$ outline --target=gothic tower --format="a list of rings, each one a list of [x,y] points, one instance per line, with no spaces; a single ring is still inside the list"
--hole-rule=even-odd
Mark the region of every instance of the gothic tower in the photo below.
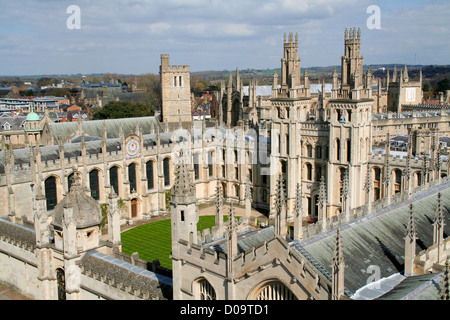
[[[350,29],[350,34],[345,30],[345,44],[346,56],[342,57],[342,84],[340,89],[333,90],[332,97],[329,101],[330,110],[329,125],[329,157],[327,187],[329,204],[332,208],[328,210],[331,217],[336,212],[357,207],[369,202],[372,196],[371,192],[365,192],[363,188],[367,179],[368,174],[372,173],[368,169],[369,155],[371,151],[371,122],[373,101],[370,88],[365,88],[362,79],[362,67],[363,59],[360,55],[360,30]],[[343,190],[345,173],[348,175],[350,190],[348,190],[347,208],[343,208],[341,195]],[[370,191],[371,185],[368,185]]]
[[[345,51],[344,56],[342,56],[341,74],[342,78],[342,86],[345,87],[356,88],[361,87],[363,83],[362,79],[363,73],[363,58],[360,54],[361,42],[361,36],[360,29],[352,28],[349,32],[346,28],[345,33]]]
[[[295,41],[293,35],[294,34],[290,33],[286,42],[286,33],[284,36],[284,55],[281,61],[281,83],[282,89],[294,88],[300,85],[300,62],[301,60],[298,56],[298,34],[295,35]]]
[[[162,116],[161,120],[165,122],[192,121],[191,104],[190,79],[190,67],[186,65],[174,66],[169,65],[169,54],[162,54],[161,57],[160,76],[161,84],[162,112]]]
[[[197,244],[198,207],[196,205],[196,188],[192,178],[192,172],[187,163],[186,157],[181,153],[178,160],[179,162],[176,166],[175,176],[176,178],[173,186],[171,190],[171,214],[172,236],[172,258],[173,280],[173,285],[174,299],[181,299],[181,294],[180,287],[182,283],[182,261],[180,260],[179,241],[183,241],[188,242],[189,246],[193,244]]]

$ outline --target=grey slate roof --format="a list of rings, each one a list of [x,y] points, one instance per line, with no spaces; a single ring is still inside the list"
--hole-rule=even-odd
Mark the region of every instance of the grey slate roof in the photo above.
[[[375,266],[380,268],[380,277],[385,278],[404,270],[404,240],[409,213],[409,200],[380,210],[372,214],[341,225],[341,235],[343,243],[344,258],[346,262],[345,279],[345,287],[353,294],[368,283],[369,278],[373,273],[368,272],[369,266]],[[443,208],[445,223],[444,236],[450,235],[450,183],[446,183],[413,197],[417,236],[417,253],[431,246],[433,242],[433,223],[437,199],[437,191],[441,191],[441,201]],[[333,253],[336,230],[334,229],[325,233],[317,235],[299,242],[322,266],[330,272]]]
[[[102,253],[94,250],[88,252],[82,259],[82,266],[90,271],[106,277],[114,279],[114,283],[121,283],[143,291],[148,291],[150,294],[150,299],[172,299],[172,279],[168,277],[161,275],[152,272]]]
[[[273,226],[272,226],[258,230],[246,229],[239,233],[238,234],[238,252],[242,253],[252,248],[257,246],[265,241],[271,240],[274,236],[274,230]],[[227,241],[224,237],[211,243],[207,243],[206,246],[218,252],[227,253]]]
[[[156,117],[140,117],[138,118],[115,119],[83,121],[82,124],[82,129],[85,135],[96,137],[102,137],[103,131],[103,124],[106,124],[107,138],[118,138],[120,133],[120,129],[121,125],[125,136],[131,133],[135,132],[137,125],[142,129],[143,134],[149,134],[154,127],[155,131],[157,126],[161,128],[159,121]],[[54,141],[58,141],[58,137],[61,136],[64,142],[76,136],[78,128],[78,122],[65,122],[63,123],[49,123],[48,126],[50,128]]]
[[[375,300],[435,300],[439,299],[440,292],[441,288],[442,273],[437,274],[430,274],[406,277],[404,280],[390,291]]]
[[[36,236],[34,230],[17,224],[12,223],[5,217],[0,217],[0,236],[5,236],[11,239],[13,239],[21,243],[25,243],[33,248],[35,247],[36,243]]]

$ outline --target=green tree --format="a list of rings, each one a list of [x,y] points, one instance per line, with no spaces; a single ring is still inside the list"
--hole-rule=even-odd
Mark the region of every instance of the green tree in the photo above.
[[[447,91],[445,90],[450,90],[450,80],[448,77],[437,82],[436,88],[435,89],[435,93],[443,92],[444,93]]]
[[[127,101],[115,101],[107,103],[103,108],[96,110],[93,114],[93,120],[114,119],[154,116],[154,110],[152,106],[148,104],[139,103],[135,102]]]
[[[47,96],[64,97],[70,98],[71,97],[71,93],[67,89],[59,88],[52,88],[54,89],[50,89],[46,94]]]

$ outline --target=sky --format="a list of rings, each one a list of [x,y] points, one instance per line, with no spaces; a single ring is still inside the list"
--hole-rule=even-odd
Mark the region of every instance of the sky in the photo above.
[[[279,68],[283,52],[283,33],[298,33],[301,67],[326,66],[339,65],[344,51],[344,28],[361,28],[361,54],[364,58],[364,64],[404,63],[429,65],[450,64],[450,0],[229,0],[19,0],[0,0],[0,75],[82,74],[99,73],[142,74],[159,72],[161,53],[170,54],[170,65],[190,65],[192,71]],[[72,5],[79,6],[79,15],[67,9]],[[368,12],[368,8],[374,5],[379,7],[379,16],[373,11]],[[80,28],[68,28],[78,23]]]

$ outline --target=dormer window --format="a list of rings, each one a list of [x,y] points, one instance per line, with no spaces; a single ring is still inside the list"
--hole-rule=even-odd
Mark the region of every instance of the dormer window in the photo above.
[[[2,128],[6,131],[11,130],[11,124],[7,122],[5,122],[2,126]]]

